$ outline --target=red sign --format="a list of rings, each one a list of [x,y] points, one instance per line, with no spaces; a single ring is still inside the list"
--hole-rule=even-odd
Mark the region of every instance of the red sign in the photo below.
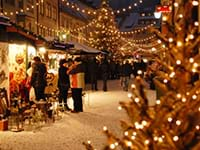
[[[159,12],[171,12],[171,7],[167,5],[163,5],[165,6],[157,6],[156,11]]]

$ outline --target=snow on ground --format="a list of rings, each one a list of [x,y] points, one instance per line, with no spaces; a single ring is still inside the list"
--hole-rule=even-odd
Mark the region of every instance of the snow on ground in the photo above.
[[[47,125],[39,129],[32,131],[13,132],[9,131],[0,132],[0,150],[84,150],[85,148],[82,143],[90,140],[95,148],[100,149],[105,145],[106,141],[106,136],[102,133],[103,126],[107,126],[110,131],[119,136],[122,134],[120,125],[119,120],[127,120],[127,116],[124,110],[120,111],[117,109],[119,105],[119,101],[128,101],[127,93],[121,89],[119,80],[110,80],[108,83],[108,91],[103,93],[102,88],[102,84],[100,81],[98,84],[98,91],[91,91],[89,90],[85,91],[84,102],[84,112],[78,113],[71,113],[67,112],[62,114],[62,118],[58,120],[54,123]],[[150,95],[153,99],[155,96],[154,92],[150,91]],[[73,100],[69,99],[69,105],[72,106],[72,101]]]

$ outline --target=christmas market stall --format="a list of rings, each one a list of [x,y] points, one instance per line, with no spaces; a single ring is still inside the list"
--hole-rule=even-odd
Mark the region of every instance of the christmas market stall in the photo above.
[[[0,15],[0,66],[1,64],[0,73],[0,91],[1,95],[0,100],[0,114],[1,116],[0,121],[10,118],[9,122],[2,130],[8,129],[8,125],[13,131],[19,131],[23,128],[23,124],[22,120],[23,116],[22,114],[29,104],[28,93],[28,89],[26,86],[26,80],[27,76],[26,72],[28,67],[28,63],[32,60],[33,57],[37,55],[37,44],[42,44],[44,41],[34,34],[29,32],[26,30],[9,21],[9,18]]]

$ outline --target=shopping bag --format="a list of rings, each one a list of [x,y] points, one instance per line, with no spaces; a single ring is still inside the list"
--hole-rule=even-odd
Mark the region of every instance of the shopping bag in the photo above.
[[[36,96],[35,98],[35,92],[33,87],[31,87],[29,93],[29,100],[31,101],[35,100]]]

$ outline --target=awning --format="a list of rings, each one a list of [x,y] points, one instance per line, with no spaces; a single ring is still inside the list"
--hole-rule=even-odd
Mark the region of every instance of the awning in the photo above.
[[[67,43],[74,45],[74,47],[69,49],[69,52],[72,54],[82,55],[83,53],[83,55],[86,54],[99,54],[104,52],[101,51],[93,48],[77,42],[71,41]]]
[[[46,40],[41,37],[40,37],[33,33],[28,31],[25,29],[14,24],[10,25],[12,26],[7,26],[6,28],[6,32],[10,34],[9,39],[10,40],[18,40],[22,39],[20,40],[26,39],[30,41],[36,45],[36,46],[40,46],[45,44]]]
[[[50,49],[59,50],[64,50],[64,51],[73,47],[75,46],[72,44],[61,42],[60,42],[56,40],[52,40],[54,41],[50,41],[46,42],[48,43],[48,46],[46,46]]]

